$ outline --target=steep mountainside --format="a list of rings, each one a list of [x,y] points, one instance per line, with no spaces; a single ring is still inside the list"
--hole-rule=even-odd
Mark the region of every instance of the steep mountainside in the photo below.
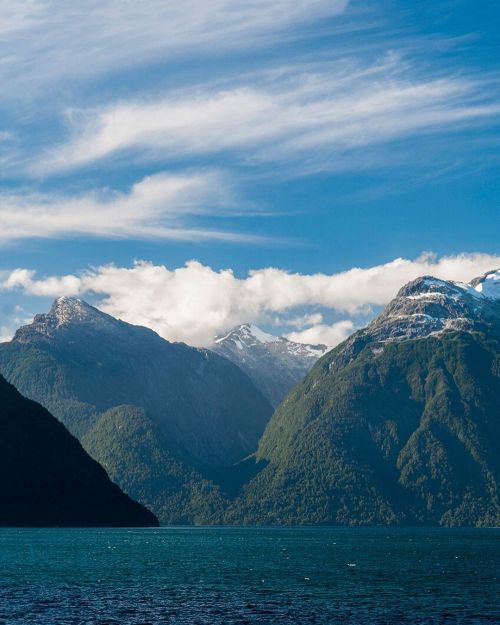
[[[168,436],[170,443],[184,456],[202,463],[218,465],[232,464],[253,451],[272,411],[271,407],[245,374],[229,361],[209,351],[167,342],[149,329],[124,323],[79,300],[60,297],[47,315],[37,315],[33,323],[19,329],[11,343],[0,344],[0,372],[25,395],[43,404],[77,436],[82,436],[95,422],[98,415],[118,405],[133,405],[143,408],[147,414]]]
[[[307,345],[293,342],[281,337],[277,337],[264,332],[254,325],[245,324],[235,328],[227,334],[216,339],[213,350],[229,359],[245,371],[258,387],[275,407],[281,402],[292,386],[304,377],[316,362],[328,349],[323,345]]]
[[[250,482],[227,516],[228,521],[244,518],[246,522],[287,523],[500,525],[500,457],[497,450],[500,437],[500,272],[493,272],[466,285],[425,277],[407,284],[380,317],[322,358],[303,382],[296,386],[275,413],[262,438],[255,459],[265,468]]]
[[[384,524],[500,525],[500,458],[497,449],[500,433],[500,272],[492,272],[465,285],[424,277],[407,284],[379,317],[322,358],[279,406],[264,432],[255,455],[247,455],[258,436],[239,436],[246,419],[231,421],[229,412],[213,406],[237,406],[242,392],[253,386],[246,376],[220,356],[180,345],[170,345],[146,329],[125,325],[78,301],[58,300],[49,316],[38,317],[32,325],[20,330],[11,344],[0,346],[0,367],[45,397],[74,428],[89,451],[127,491],[152,507],[166,523]],[[233,387],[212,382],[236,370],[240,381]],[[253,328],[248,335],[257,335],[260,343],[275,342]],[[256,406],[268,406],[260,394]],[[246,402],[247,414],[252,415],[251,401]],[[218,368],[206,373],[215,361]],[[226,444],[218,451],[217,440]]]
[[[123,451],[119,457],[112,452],[118,432],[109,413],[111,409],[133,405],[140,412],[128,413],[130,431],[137,427],[136,418],[139,413],[151,424],[150,436],[161,442],[163,454],[173,462],[152,457],[146,460],[152,467],[157,461],[168,474],[159,478],[170,480],[167,464],[180,481],[180,472],[192,482],[192,471],[202,471],[207,467],[229,466],[253,452],[272,412],[272,407],[248,377],[230,361],[210,351],[167,342],[151,330],[122,322],[79,300],[60,297],[47,315],[37,315],[32,324],[19,329],[11,343],[0,344],[0,372],[24,394],[45,406],[96,453],[96,427],[100,432],[97,457],[103,460],[112,456],[119,466],[108,468],[130,495],[150,504],[155,512],[162,512],[162,520],[187,517],[192,509],[182,510],[178,499],[185,501],[184,485],[179,487],[184,494],[171,489],[153,504],[149,476],[144,474],[144,484],[140,484],[140,476],[128,478],[138,471],[136,455]],[[172,514],[167,511],[169,497],[172,503]],[[141,498],[147,490],[149,496]]]
[[[118,406],[104,413],[97,422],[82,438],[82,443],[87,451],[105,468],[112,480],[119,484],[125,492],[131,493],[145,505],[154,510],[164,524],[204,524],[220,522],[222,509],[228,504],[219,488],[210,480],[204,477],[200,471],[182,461],[171,449],[168,440],[157,425],[146,416],[143,409],[133,406]]]
[[[103,468],[84,451],[79,443],[60,422],[47,412],[42,406],[21,396],[14,387],[0,377],[0,473],[2,477],[0,484],[0,526],[153,526],[158,524],[153,514],[121,492],[119,488],[111,482]]]

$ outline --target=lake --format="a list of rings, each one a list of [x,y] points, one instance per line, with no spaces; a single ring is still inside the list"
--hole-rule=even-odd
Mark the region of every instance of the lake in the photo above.
[[[150,529],[0,529],[0,623],[9,625],[102,624],[197,624],[212,625],[253,624],[431,625],[500,624],[500,530],[362,528],[358,529],[320,528],[168,528]]]

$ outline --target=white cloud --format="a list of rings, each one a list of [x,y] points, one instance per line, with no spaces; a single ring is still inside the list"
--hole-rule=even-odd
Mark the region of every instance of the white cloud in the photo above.
[[[9,273],[0,284],[1,290],[7,291],[21,288],[31,295],[52,297],[55,293],[58,296],[70,296],[78,293],[81,287],[81,278],[75,275],[59,276],[61,277],[52,276],[39,281],[35,279],[36,274],[35,270],[17,269]]]
[[[0,51],[3,61],[0,65],[0,77],[2,84],[9,84],[8,93],[22,88],[26,91],[62,79],[79,79],[156,60],[164,62],[177,60],[180,56],[203,57],[215,50],[257,47],[300,25],[341,13],[345,10],[348,0],[219,0],[184,0],[180,2],[173,0],[80,0],[73,2],[66,0],[3,0],[0,4]]]
[[[20,305],[14,307],[14,310],[4,319],[0,325],[0,343],[3,342],[10,341],[18,328],[32,321],[33,315],[25,311]]]
[[[404,283],[419,276],[432,275],[440,278],[467,281],[489,270],[500,266],[500,256],[477,253],[438,258],[428,253],[414,260],[399,258],[387,263],[368,268],[354,268],[348,271],[332,274],[300,274],[274,268],[251,271],[245,278],[237,278],[230,269],[216,271],[193,260],[180,268],[170,269],[162,265],[140,262],[129,268],[117,267],[110,265],[87,271],[78,276],[57,276],[37,279],[34,272],[18,269],[0,283],[0,289],[20,289],[29,294],[49,296],[97,294],[100,298],[99,308],[131,323],[148,326],[169,340],[182,341],[195,345],[210,345],[215,335],[243,322],[258,322],[267,316],[285,313],[292,315],[295,308],[322,307],[353,317],[374,307],[386,305]],[[317,340],[321,335],[330,345],[349,331],[350,319],[345,319],[342,325],[326,326],[322,322],[302,333],[292,334],[298,340]]]
[[[499,116],[500,105],[490,85],[462,77],[417,78],[415,71],[393,53],[370,65],[348,60],[276,69],[270,72],[245,77],[242,84],[216,89],[204,86],[184,92],[170,93],[155,101],[123,101],[92,109],[69,111],[70,137],[66,143],[46,154],[34,167],[35,171],[44,173],[83,165],[125,150],[135,150],[148,157],[163,160],[195,155],[207,155],[228,151],[256,161],[287,161],[305,157],[335,163],[340,153],[424,132],[445,132]]]
[[[112,238],[165,239],[199,240],[203,239],[224,240],[259,241],[258,237],[194,227],[186,225],[193,216],[216,214],[228,211],[233,203],[232,193],[228,182],[220,173],[203,171],[180,174],[159,174],[145,178],[132,186],[128,193],[105,190],[74,196],[65,196],[60,194],[0,193],[0,244],[26,238],[54,238],[85,235]]]
[[[323,314],[315,312],[315,313],[307,314],[287,319],[286,320],[278,318],[274,320],[276,325],[285,325],[297,328],[298,329],[302,329],[307,326],[322,324],[323,320]]]
[[[315,345],[322,344],[332,348],[347,338],[354,331],[354,323],[350,320],[343,320],[330,325],[324,324],[318,324],[305,330],[292,332],[287,334],[285,337],[292,341]]]
[[[43,15],[43,5],[41,0],[2,0],[0,7],[0,42],[4,41],[14,33],[18,33],[18,31],[25,31],[35,27],[40,19]]]

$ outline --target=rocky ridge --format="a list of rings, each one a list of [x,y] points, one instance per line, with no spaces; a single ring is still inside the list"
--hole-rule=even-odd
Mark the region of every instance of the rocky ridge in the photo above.
[[[369,343],[376,354],[381,354],[386,344],[440,335],[447,331],[484,332],[500,330],[500,321],[498,313],[498,301],[500,297],[500,270],[494,270],[467,283],[463,283],[443,280],[430,276],[420,277],[403,286],[383,312],[364,328],[356,332],[343,343],[341,349],[335,349],[337,357],[332,364],[346,365]]]
[[[274,406],[278,405],[293,385],[303,378],[316,362],[327,350],[326,345],[308,345],[294,342],[282,337],[278,337],[265,332],[253,324],[243,324],[234,328],[229,332],[216,338],[213,350],[229,359],[241,368],[254,382]]]

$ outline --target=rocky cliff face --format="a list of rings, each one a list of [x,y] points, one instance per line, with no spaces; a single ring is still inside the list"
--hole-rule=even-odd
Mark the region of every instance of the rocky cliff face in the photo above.
[[[317,361],[328,349],[323,345],[308,345],[292,342],[283,337],[277,337],[264,332],[256,326],[249,324],[244,324],[236,327],[228,333],[217,338],[213,350],[229,359],[244,370],[274,406],[278,405],[294,384],[303,378]]]
[[[435,336],[447,330],[471,331],[478,330],[487,330],[490,323],[496,323],[495,318],[496,314],[491,305],[500,297],[500,272],[494,271],[472,281],[469,285],[427,277],[419,278],[404,286],[382,314],[366,328],[365,333],[375,340],[384,341],[398,341],[434,335]]]
[[[66,297],[62,297],[55,300],[49,313],[36,315],[32,323],[19,329],[16,333],[14,340],[20,343],[40,342],[46,340],[56,340],[63,336],[66,329],[71,330],[78,326],[82,331],[87,330],[112,332],[114,328],[117,333],[123,324],[119,321],[93,307],[80,299]]]

